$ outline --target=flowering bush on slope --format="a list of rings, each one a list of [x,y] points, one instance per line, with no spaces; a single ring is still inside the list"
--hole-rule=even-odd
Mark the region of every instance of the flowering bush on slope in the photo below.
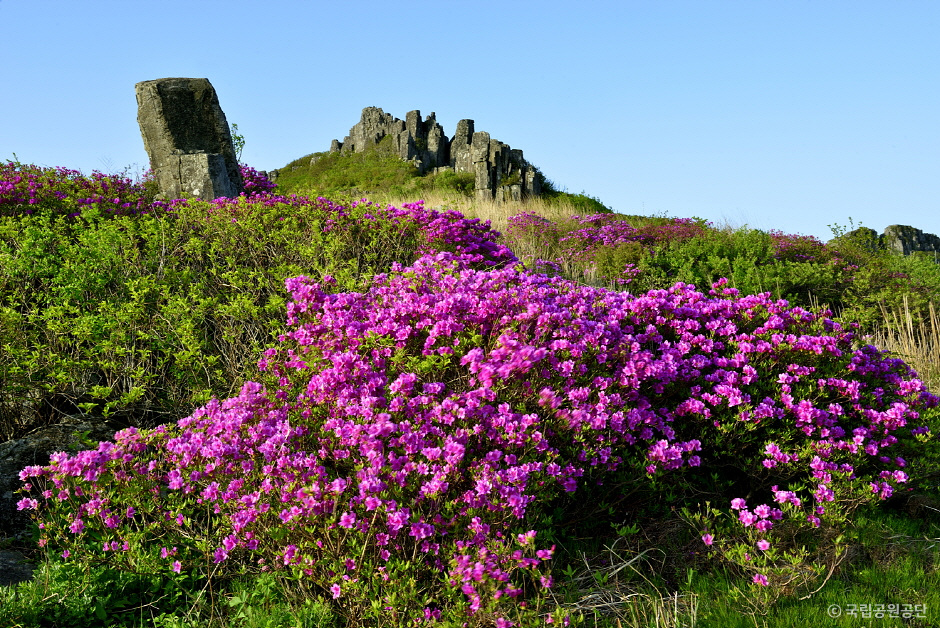
[[[653,245],[667,241],[684,240],[705,234],[706,226],[702,221],[694,219],[675,219],[665,220],[660,224],[653,223],[636,227],[614,214],[596,214],[584,216],[571,216],[565,224],[558,224],[532,213],[524,212],[509,218],[507,238],[511,244],[520,241],[542,240],[548,243],[556,242],[562,246],[566,255],[588,261],[600,248],[611,247],[630,242]]]
[[[640,272],[635,263],[656,249],[670,242],[681,242],[706,234],[707,224],[697,219],[654,219],[646,225],[634,226],[623,217],[613,214],[574,215],[558,223],[529,212],[524,212],[509,218],[504,239],[522,261],[532,268],[569,277],[579,277],[590,284],[626,285]],[[607,258],[612,251],[620,251],[626,258],[615,263],[613,269]]]
[[[0,163],[0,214],[27,215],[43,210],[77,216],[84,207],[95,205],[112,215],[141,214],[153,211],[171,209],[179,205],[182,199],[168,201],[153,201],[145,186],[151,179],[152,174],[149,170],[141,181],[135,182],[123,174],[106,174],[96,171],[86,177],[79,171],[61,167],[47,168],[14,162]],[[244,183],[244,194],[248,196],[271,195],[277,186],[260,172],[244,163],[239,165]]]
[[[239,164],[240,172],[242,176],[244,194],[248,196],[272,194],[278,186],[263,173],[245,164]]]
[[[620,480],[643,484],[673,477],[673,498],[680,504],[694,492],[680,490],[718,460],[735,466],[729,477],[755,477],[749,495],[726,493],[702,538],[733,558],[750,546],[754,582],[774,584],[786,575],[787,557],[774,552],[796,532],[826,525],[860,503],[888,496],[906,478],[896,450],[928,435],[917,413],[938,404],[901,361],[887,359],[871,347],[852,350],[853,334],[826,318],[763,296],[743,296],[717,285],[708,296],[685,284],[634,296],[507,268],[476,271],[451,253],[439,253],[376,277],[369,291],[334,294],[303,276],[286,281],[292,298],[281,346],[264,352],[259,383],[247,382],[235,399],[215,401],[175,424],[148,431],[126,430],[94,451],[55,455],[49,466],[26,468],[21,477],[37,492],[20,506],[37,509],[44,542],[58,545],[75,558],[108,559],[138,569],[146,560],[164,561],[168,569],[291,569],[299,584],[328,595],[349,618],[371,625],[403,623],[414,618],[523,620],[527,613],[544,613],[542,589],[551,586],[551,551],[532,524],[580,491],[620,490]],[[718,521],[733,515],[734,527]]]
[[[0,163],[0,215],[28,215],[45,210],[58,214],[78,215],[84,207],[95,205],[112,215],[134,214],[172,207],[172,204],[160,202],[151,203],[143,186],[120,174],[108,175],[95,171],[88,177],[78,171],[65,168],[45,168],[13,162]]]

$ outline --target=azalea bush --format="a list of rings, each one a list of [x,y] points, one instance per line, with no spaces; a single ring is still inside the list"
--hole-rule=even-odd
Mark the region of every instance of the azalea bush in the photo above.
[[[46,168],[11,161],[0,163],[0,216],[29,215],[40,212],[46,212],[76,216],[86,207],[95,206],[104,212],[114,215],[123,215],[166,209],[172,205],[162,202],[154,202],[146,187],[148,177],[139,183],[122,174],[104,174],[96,171],[87,176],[78,171],[65,168]]]
[[[425,255],[410,265],[395,264],[363,290],[335,291],[333,277],[288,279],[287,327],[278,346],[264,351],[256,377],[229,400],[214,400],[184,419],[152,430],[127,429],[94,450],[53,456],[48,466],[29,467],[21,475],[29,492],[19,507],[35,511],[43,544],[69,559],[222,578],[246,571],[282,572],[296,595],[322,595],[353,625],[394,625],[450,622],[505,626],[564,621],[568,611],[552,602],[554,546],[571,517],[594,520],[594,529],[686,508],[699,549],[717,564],[729,565],[757,591],[806,584],[838,547],[837,532],[858,505],[886,498],[908,481],[906,456],[936,444],[929,425],[938,401],[903,363],[857,343],[852,328],[765,295],[743,296],[720,281],[707,295],[684,283],[634,296],[505,266],[466,249]]]
[[[555,222],[533,213],[524,212],[509,218],[504,240],[530,268],[562,274],[569,277],[580,275],[594,283],[617,285],[630,283],[636,262],[659,246],[669,241],[683,241],[705,234],[708,224],[698,219],[679,219],[628,217],[610,213],[600,213],[581,216],[575,215],[563,221]],[[618,259],[612,263],[608,260],[612,252]]]
[[[255,169],[245,164],[240,164],[240,170],[243,182],[243,190],[244,194],[249,196],[261,194],[272,194],[277,187],[275,183],[270,180],[266,174]]]
[[[742,293],[755,294],[766,292],[807,308],[825,306],[837,313],[841,321],[861,323],[864,333],[877,333],[884,325],[884,310],[909,308],[915,324],[929,321],[929,307],[940,289],[940,266],[932,255],[918,254],[903,256],[882,250],[867,240],[843,235],[825,243],[811,236],[745,228],[735,229],[717,228],[701,220],[598,214],[553,221],[525,211],[510,218],[503,240],[530,269],[574,279],[582,283],[639,292],[667,288],[678,281],[703,287],[723,278]],[[842,230],[834,225],[834,234]]]

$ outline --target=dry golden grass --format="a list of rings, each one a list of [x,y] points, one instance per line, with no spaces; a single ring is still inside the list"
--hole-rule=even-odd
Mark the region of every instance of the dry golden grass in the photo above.
[[[645,552],[635,553],[622,550],[616,542],[611,546],[605,546],[602,565],[590,560],[582,553],[583,566],[576,569],[566,581],[569,591],[576,599],[566,603],[554,600],[563,608],[585,618],[588,624],[611,626],[621,628],[642,626],[646,628],[681,628],[696,625],[699,603],[698,594],[691,592],[668,592],[657,586],[646,574],[654,573]]]
[[[940,392],[940,319],[934,306],[930,302],[928,316],[920,319],[916,324],[908,304],[906,295],[903,300],[903,307],[891,309],[881,307],[885,323],[883,329],[873,336],[872,341],[875,346],[888,351],[901,358],[917,371],[920,377],[932,392]]]

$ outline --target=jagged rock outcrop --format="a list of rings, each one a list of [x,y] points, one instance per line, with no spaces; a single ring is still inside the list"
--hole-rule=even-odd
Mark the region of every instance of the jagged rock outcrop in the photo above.
[[[847,233],[843,236],[873,249],[885,249],[905,256],[915,252],[932,252],[936,254],[940,253],[940,237],[906,225],[889,225],[880,236],[875,230],[865,227],[859,228]]]
[[[352,127],[343,141],[333,140],[329,151],[344,153],[361,152],[388,137],[392,144],[392,150],[403,160],[412,161],[421,173],[446,169],[474,174],[476,197],[483,200],[518,200],[541,193],[541,177],[537,169],[524,160],[522,151],[491,138],[488,133],[474,131],[474,121],[466,119],[459,122],[453,140],[448,139],[433,112],[423,120],[418,110],[408,112],[404,121],[397,118],[377,107],[366,107],[362,112],[360,121]]]
[[[191,196],[209,200],[222,196],[233,197],[241,193],[243,184],[229,127],[215,91],[207,78],[165,78],[137,83],[135,88],[138,105],[138,120],[143,140],[157,184],[163,197],[169,199]]]
[[[935,235],[927,233],[913,227],[904,225],[892,225],[887,227],[881,237],[883,246],[887,249],[907,256],[913,252],[940,252],[940,239]]]
[[[368,107],[362,110],[360,122],[353,126],[343,142],[333,140],[330,151],[344,153],[361,152],[376,144],[386,137],[390,138],[393,150],[402,160],[414,162],[420,172],[424,173],[431,169],[446,165],[447,139],[443,132],[443,128],[437,123],[433,112],[423,121],[418,110],[408,112],[404,121],[384,112],[380,108]]]

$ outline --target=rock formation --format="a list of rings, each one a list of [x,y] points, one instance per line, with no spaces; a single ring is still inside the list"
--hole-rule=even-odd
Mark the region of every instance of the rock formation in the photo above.
[[[907,256],[913,252],[940,252],[940,240],[937,236],[906,225],[892,225],[887,227],[881,237],[883,246],[889,250]]]
[[[233,197],[241,193],[243,185],[228,123],[220,106],[216,92],[209,81],[203,78],[166,78],[137,83],[135,87],[138,106],[138,121],[145,148],[162,196],[167,199],[191,196],[209,200],[222,196]]]
[[[513,149],[508,145],[493,139],[486,132],[475,132],[473,120],[461,120],[458,124],[453,140],[448,139],[433,112],[423,120],[419,110],[409,111],[404,122],[376,107],[366,107],[362,112],[360,121],[352,127],[343,141],[333,140],[329,151],[343,153],[362,152],[389,136],[394,152],[403,160],[412,161],[421,173],[446,169],[474,174],[476,197],[483,200],[520,200],[524,197],[541,194],[541,178],[536,168],[524,160],[522,151]]]
[[[915,252],[928,252],[940,257],[940,237],[906,225],[891,225],[880,235],[872,229],[865,227],[858,228],[848,233],[843,236],[875,249],[885,249],[901,255],[909,255]]]

